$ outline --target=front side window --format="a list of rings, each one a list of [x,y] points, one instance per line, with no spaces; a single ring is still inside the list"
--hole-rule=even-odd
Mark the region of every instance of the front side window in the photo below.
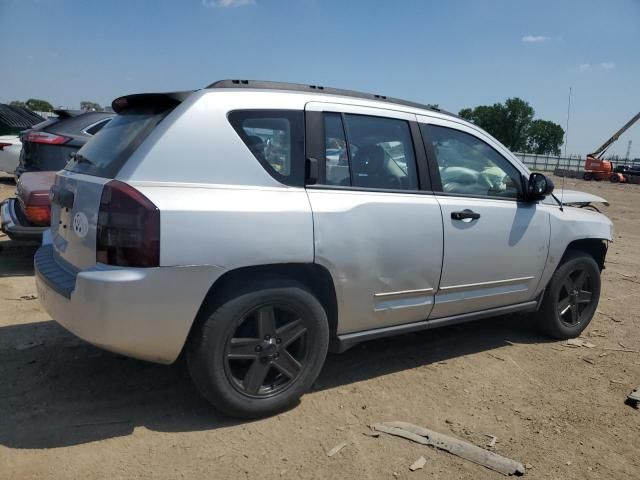
[[[326,113],[324,117],[325,138],[326,184],[378,189],[403,190],[418,190],[418,183],[414,150],[409,124],[403,120],[370,116],[348,114]]]
[[[302,111],[276,110],[248,110],[246,111],[234,111],[229,114],[229,121],[253,155],[274,178],[288,185],[302,185],[304,180],[304,150],[303,115]]]
[[[422,124],[420,129],[429,130],[423,135],[430,138],[435,152],[442,185],[442,191],[445,193],[506,198],[518,198],[520,190],[521,175],[513,165],[485,142],[474,136],[458,130],[439,126]]]

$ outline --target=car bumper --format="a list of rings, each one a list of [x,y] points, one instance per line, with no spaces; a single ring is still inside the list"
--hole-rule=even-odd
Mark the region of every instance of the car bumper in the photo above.
[[[49,228],[48,226],[35,226],[27,224],[21,220],[17,212],[17,200],[13,197],[0,203],[0,216],[1,230],[12,239],[33,240],[40,241],[45,230]]]
[[[210,287],[223,271],[219,267],[201,266],[147,268],[132,268],[114,267],[98,264],[90,269],[72,274],[61,267],[56,260],[52,245],[43,245],[35,254],[36,285],[40,302],[48,313],[63,327],[82,339],[103,349],[135,358],[159,363],[170,364],[179,356],[198,311]]]

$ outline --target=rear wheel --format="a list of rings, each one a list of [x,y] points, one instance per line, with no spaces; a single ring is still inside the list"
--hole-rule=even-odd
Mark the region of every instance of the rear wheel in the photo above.
[[[610,182],[614,183],[618,183],[620,180],[619,176],[616,174],[612,174],[610,177]]]
[[[583,175],[583,179],[586,181],[591,181],[593,178],[593,174],[588,172],[585,172]]]
[[[187,357],[190,373],[197,388],[217,409],[231,416],[245,418],[255,418],[274,414],[291,406],[310,388],[320,372],[326,356],[329,340],[328,322],[324,309],[315,297],[299,283],[285,281],[272,281],[269,286],[259,286],[230,298],[208,314],[190,340]]]
[[[600,270],[594,259],[584,252],[573,251],[566,254],[563,261],[554,274],[546,290],[541,307],[537,314],[540,327],[545,333],[554,338],[561,339],[575,338],[585,329],[592,319],[598,304],[600,293]]]

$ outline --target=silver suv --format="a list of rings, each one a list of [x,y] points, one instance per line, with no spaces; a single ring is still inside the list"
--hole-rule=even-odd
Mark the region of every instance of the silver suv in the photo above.
[[[261,417],[287,408],[309,389],[320,372],[328,350],[339,352],[365,340],[517,312],[533,312],[541,328],[554,338],[576,337],[590,322],[599,300],[601,272],[613,224],[600,213],[562,205],[551,193],[554,185],[543,174],[531,173],[506,148],[482,130],[452,114],[410,102],[370,94],[305,85],[229,80],[196,91],[123,96],[112,103],[118,115],[58,173],[52,191],[52,226],[35,257],[38,292],[44,307],[61,325],[88,342],[111,351],[154,362],[172,364],[184,349],[193,380],[204,396],[221,411],[240,417]]]

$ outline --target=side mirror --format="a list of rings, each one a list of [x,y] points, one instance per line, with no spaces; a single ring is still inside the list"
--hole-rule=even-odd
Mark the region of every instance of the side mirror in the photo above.
[[[531,201],[541,200],[552,193],[554,189],[554,185],[552,181],[544,175],[539,173],[532,173],[529,178],[527,184],[527,199]]]

